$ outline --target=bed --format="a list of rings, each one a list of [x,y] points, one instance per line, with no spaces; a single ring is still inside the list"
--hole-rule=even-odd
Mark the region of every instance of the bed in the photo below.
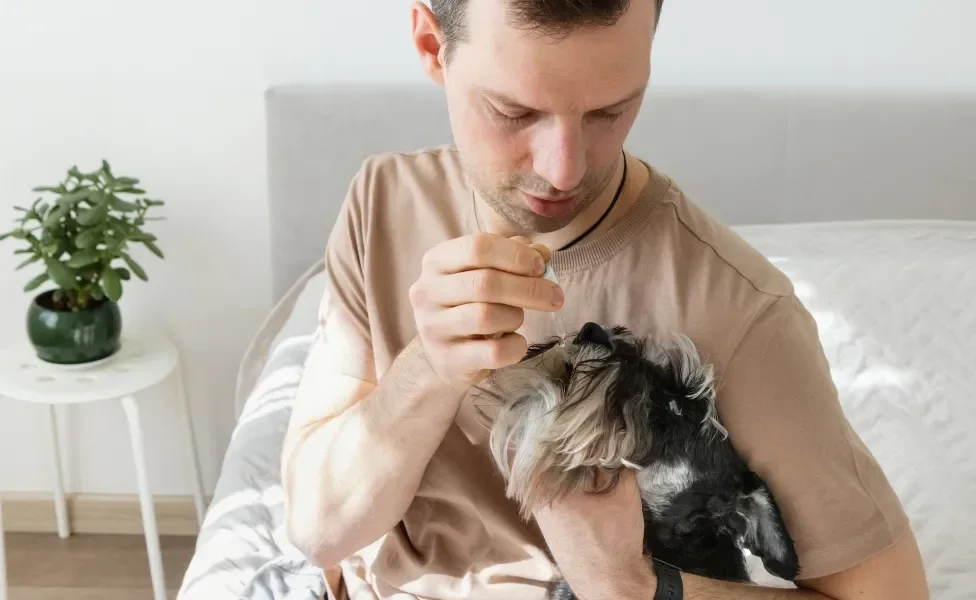
[[[971,167],[976,151],[976,97],[720,90],[653,90],[626,146],[674,178],[702,206],[730,225],[792,278],[800,296],[814,314],[849,419],[881,462],[910,515],[923,553],[933,600],[958,600],[976,598],[976,438],[969,433],[976,430],[976,309],[976,175]],[[278,463],[281,445],[306,351],[313,339],[317,304],[324,284],[321,257],[328,234],[351,177],[367,154],[449,143],[450,131],[440,91],[432,87],[298,85],[272,88],[266,94],[274,308],[256,333],[240,367],[237,388],[238,421],[191,561],[178,596],[179,600],[228,600],[283,597],[281,587],[301,581],[300,598],[322,597],[321,577],[285,539]],[[290,579],[263,582],[265,590],[246,589],[256,571],[276,564]]]

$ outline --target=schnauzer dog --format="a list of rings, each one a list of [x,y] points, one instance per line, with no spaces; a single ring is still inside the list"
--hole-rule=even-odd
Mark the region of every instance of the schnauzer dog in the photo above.
[[[482,387],[494,416],[483,410],[490,429],[490,449],[495,464],[507,483],[506,495],[518,503],[524,518],[529,519],[535,510],[572,491],[604,492],[613,486],[624,469],[635,469],[645,514],[644,554],[689,573],[726,581],[755,582],[748,565],[749,555],[759,558],[766,572],[785,583],[793,582],[799,572],[798,557],[772,492],[736,451],[716,411],[712,366],[703,363],[694,345],[686,336],[674,335],[663,344],[637,337],[624,327],[607,328],[588,322],[578,333],[532,346],[521,362],[493,373]],[[574,598],[564,580],[556,587],[555,598]]]

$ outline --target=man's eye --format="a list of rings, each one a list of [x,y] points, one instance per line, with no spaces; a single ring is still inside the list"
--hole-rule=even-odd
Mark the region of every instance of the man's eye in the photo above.
[[[521,125],[526,123],[531,120],[532,114],[528,112],[517,115],[510,115],[492,107],[492,112],[496,118],[503,122],[508,124]]]
[[[623,116],[623,112],[616,112],[598,111],[590,114],[591,116],[599,120],[608,122],[612,123],[618,120]]]

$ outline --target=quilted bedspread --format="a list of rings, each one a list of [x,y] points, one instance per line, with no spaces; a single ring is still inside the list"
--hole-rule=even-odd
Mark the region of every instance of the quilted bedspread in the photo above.
[[[897,223],[862,223],[739,227],[738,232],[792,278],[799,297],[815,316],[847,416],[881,463],[910,515],[924,558],[933,600],[976,600],[976,430],[976,223],[905,222]],[[183,600],[236,600],[255,571],[270,562],[296,558],[283,536],[280,480],[278,474],[279,449],[315,317],[322,282],[311,281],[289,318],[290,332],[263,332],[276,340],[257,386],[251,391],[225,460],[214,498],[179,598]]]

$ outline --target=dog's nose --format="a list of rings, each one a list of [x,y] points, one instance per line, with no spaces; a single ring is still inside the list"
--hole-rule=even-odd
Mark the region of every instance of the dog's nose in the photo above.
[[[603,345],[610,345],[610,337],[606,330],[598,324],[591,322],[586,322],[578,333],[576,340],[577,343],[591,343]]]

